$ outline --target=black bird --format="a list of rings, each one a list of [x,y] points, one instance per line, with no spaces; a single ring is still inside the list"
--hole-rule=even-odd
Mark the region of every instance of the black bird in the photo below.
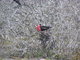
[[[20,0],[12,0],[15,2],[19,5],[21,5]]]

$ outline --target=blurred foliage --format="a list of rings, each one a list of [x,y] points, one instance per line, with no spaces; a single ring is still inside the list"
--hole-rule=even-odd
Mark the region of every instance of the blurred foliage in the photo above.
[[[27,37],[23,37],[18,39],[23,40],[25,41],[30,39]]]
[[[1,26],[6,23],[4,21],[0,21],[0,26]]]
[[[5,38],[3,38],[0,34],[0,41],[1,39],[0,44],[5,45],[10,45],[14,42],[8,40]]]
[[[62,58],[62,55],[61,54],[57,54],[53,57],[56,59],[57,59],[57,60]]]
[[[38,58],[43,56],[44,52],[43,54],[43,51],[38,51],[33,54],[34,56],[34,57]]]
[[[69,60],[67,56],[69,55],[65,54],[64,54],[60,53],[62,54],[57,54],[53,55],[54,57],[52,58],[55,58],[57,60]]]
[[[76,52],[72,58],[72,60],[80,60],[80,52]]]
[[[45,59],[48,60],[52,60],[49,58]]]
[[[49,50],[47,50],[43,51],[42,49],[38,49],[38,50],[35,51],[35,50],[32,52],[27,52],[24,56],[28,58],[34,58],[32,57],[37,58],[43,57],[46,58],[50,58],[53,54],[53,52]]]
[[[2,43],[5,45],[10,45],[14,42],[10,41],[7,40]]]
[[[43,51],[39,50],[31,52],[27,52],[24,56],[28,58],[34,58],[32,57],[37,58],[44,56],[43,55]]]
[[[0,60],[2,60],[4,59],[0,57]]]

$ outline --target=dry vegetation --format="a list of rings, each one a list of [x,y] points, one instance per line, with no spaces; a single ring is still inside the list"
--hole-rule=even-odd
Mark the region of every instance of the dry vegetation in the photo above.
[[[20,0],[18,1],[22,4],[20,5],[17,4],[17,3],[12,0],[0,0],[0,60],[27,60],[29,58],[34,58],[34,60],[39,60],[35,58],[46,58],[46,60],[76,60],[80,60],[80,0]],[[51,26],[52,28],[46,32],[40,32],[36,31],[35,26],[35,25],[39,25],[37,24],[48,25],[46,26]]]

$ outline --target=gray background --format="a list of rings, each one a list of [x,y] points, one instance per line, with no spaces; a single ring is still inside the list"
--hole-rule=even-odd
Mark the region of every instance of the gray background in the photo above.
[[[21,6],[17,4],[17,3],[12,0],[0,0],[0,57],[3,58],[22,57],[21,56],[27,57],[26,56],[27,54],[31,54],[29,56],[33,58],[34,58],[32,54],[38,53],[37,49],[40,48],[41,48],[41,41],[38,39],[41,32],[36,31],[35,26],[39,24],[50,26],[53,27],[49,30],[48,31],[49,36],[50,35],[49,41],[50,42],[46,43],[48,48],[52,42],[53,45],[51,45],[52,49],[52,53],[55,53],[52,56],[52,58],[55,58],[57,55],[60,60],[65,56],[65,58],[64,60],[68,59],[72,59],[76,54],[76,52],[80,52],[80,0],[20,0]]]

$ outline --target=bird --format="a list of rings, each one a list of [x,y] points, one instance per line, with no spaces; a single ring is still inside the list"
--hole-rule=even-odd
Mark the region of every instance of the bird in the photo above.
[[[43,26],[40,24],[36,26],[36,30],[39,31],[45,31],[51,28],[50,26]]]

